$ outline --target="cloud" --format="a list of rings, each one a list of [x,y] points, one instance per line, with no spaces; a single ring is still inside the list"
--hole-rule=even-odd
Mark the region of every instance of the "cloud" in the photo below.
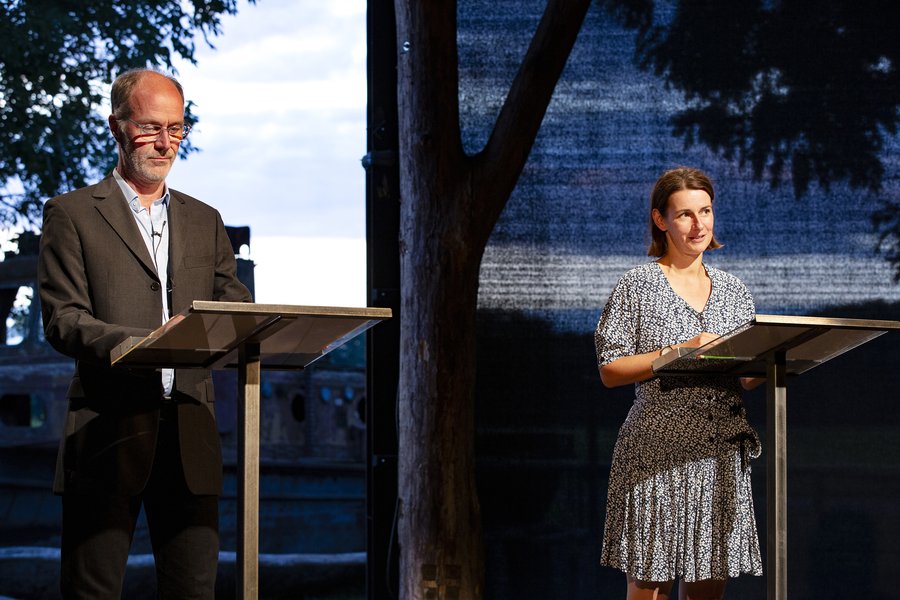
[[[365,236],[365,172],[359,163],[366,150],[366,0],[261,0],[255,5],[241,3],[237,16],[223,19],[223,35],[212,40],[217,49],[197,46],[197,65],[178,64],[179,77],[189,99],[195,102],[199,120],[191,139],[202,151],[175,165],[169,177],[169,185],[217,207],[227,224],[251,226],[253,256],[264,256],[256,268],[258,294],[266,295],[280,289],[287,296],[282,266],[275,266],[281,259],[294,269],[299,261],[313,261],[323,268],[304,273],[306,290],[345,289],[354,305],[365,305],[365,252],[357,251]],[[340,286],[331,281],[339,270],[357,278],[354,283]],[[297,255],[311,239],[319,240],[314,253]],[[348,291],[356,285],[361,294]],[[340,305],[340,297],[328,296]]]

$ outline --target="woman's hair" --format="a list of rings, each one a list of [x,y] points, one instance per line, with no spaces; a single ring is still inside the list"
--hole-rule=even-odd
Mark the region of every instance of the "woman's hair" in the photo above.
[[[712,202],[715,196],[712,182],[708,176],[698,169],[686,167],[679,167],[667,171],[661,175],[655,184],[650,196],[650,223],[651,241],[648,251],[648,256],[662,256],[666,253],[668,245],[665,232],[657,227],[652,218],[653,209],[657,210],[664,215],[668,207],[668,202],[671,195],[681,190],[701,190],[708,193]],[[714,249],[722,246],[713,236],[707,249]]]

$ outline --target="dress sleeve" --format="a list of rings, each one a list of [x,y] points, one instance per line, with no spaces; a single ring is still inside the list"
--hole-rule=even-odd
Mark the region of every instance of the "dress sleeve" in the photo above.
[[[738,320],[738,324],[742,324],[748,322],[754,318],[756,313],[754,300],[749,290],[743,282],[735,278],[736,285],[735,296],[737,306]]]
[[[639,316],[639,307],[635,290],[624,278],[615,286],[603,310],[595,332],[595,343],[598,365],[602,366],[623,357],[632,355],[636,353]]]

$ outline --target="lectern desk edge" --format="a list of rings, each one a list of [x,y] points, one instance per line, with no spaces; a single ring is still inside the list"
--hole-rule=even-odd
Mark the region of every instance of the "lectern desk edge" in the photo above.
[[[298,362],[289,363],[266,361],[267,347],[263,345],[263,369],[301,369],[381,321],[392,318],[391,309],[375,307],[334,307],[210,301],[194,301],[189,307],[146,337],[128,337],[111,351],[111,364],[130,366],[221,369],[237,367],[237,348],[243,343],[255,340],[264,342],[274,326],[279,329],[286,327],[286,322],[301,319],[339,319],[359,322],[359,326],[345,331],[317,350],[314,357],[303,356]],[[182,320],[201,315],[213,317],[262,317],[264,321],[250,324],[250,328],[244,331],[235,331],[233,337],[216,340],[217,347],[200,349],[183,345],[191,342],[190,338],[177,340],[179,334],[191,325]],[[164,358],[159,356],[174,345],[177,349]]]
[[[767,433],[765,439],[767,470],[767,600],[787,600],[787,558],[786,375],[799,375],[839,355],[890,331],[900,329],[900,321],[773,315],[757,315],[753,320],[730,333],[695,349],[679,348],[656,359],[653,363],[654,375],[684,376],[700,374],[722,376],[765,377],[767,393]],[[753,348],[753,356],[733,350]],[[791,356],[792,350],[802,356]],[[822,352],[822,356],[815,356],[817,350]],[[831,337],[823,343],[826,335]]]
[[[194,301],[191,306],[145,338],[130,337],[113,349],[110,359],[113,366],[165,368],[237,368],[239,393],[237,516],[238,524],[236,570],[236,597],[240,600],[256,600],[258,596],[258,538],[260,390],[260,368],[283,369],[301,369],[383,320],[392,318],[390,308],[356,308],[202,301]]]
[[[669,352],[653,361],[652,368],[655,375],[674,375],[705,374],[719,375],[766,376],[765,356],[780,350],[788,351],[801,345],[810,343],[825,332],[853,333],[852,339],[840,340],[840,344],[832,343],[824,356],[810,356],[807,348],[806,357],[788,358],[787,373],[791,375],[799,375],[893,329],[900,329],[900,321],[883,320],[774,315],[757,315],[754,319],[730,332],[698,348],[677,348],[675,352]],[[755,350],[765,347],[763,351],[741,356],[734,352],[722,351],[753,335],[752,329],[767,326],[775,327],[788,332],[772,340],[768,348],[761,342],[754,345]]]

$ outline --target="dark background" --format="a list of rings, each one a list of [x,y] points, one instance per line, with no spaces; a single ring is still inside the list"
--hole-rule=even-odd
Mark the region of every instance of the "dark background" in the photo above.
[[[674,134],[671,120],[687,103],[661,76],[642,70],[634,60],[635,35],[595,5],[590,11],[522,177],[492,237],[482,265],[478,334],[477,457],[487,552],[487,598],[559,599],[624,597],[624,575],[599,564],[609,465],[617,431],[631,405],[633,388],[605,389],[598,379],[592,333],[611,287],[626,269],[645,261],[649,188],[663,170],[683,164],[705,169],[716,183],[716,233],[726,247],[706,255],[707,262],[740,276],[754,293],[759,313],[900,319],[900,292],[885,257],[877,253],[873,215],[883,198],[897,198],[896,137],[889,137],[880,155],[885,165],[881,189],[859,189],[839,179],[813,183],[798,197],[790,180],[778,186],[755,178],[752,169]],[[891,597],[899,553],[892,541],[900,534],[900,431],[896,407],[898,333],[891,333],[788,382],[789,589],[792,598]],[[461,0],[458,9],[464,137],[471,152],[482,145],[545,4],[536,0]],[[762,546],[765,553],[765,458],[753,463],[754,498]],[[765,577],[744,576],[729,583],[728,598],[760,598],[765,596]],[[746,395],[750,421],[765,437],[765,393],[760,389]],[[846,88],[846,102],[856,102],[858,90]],[[672,10],[672,3],[658,3],[658,11]]]

